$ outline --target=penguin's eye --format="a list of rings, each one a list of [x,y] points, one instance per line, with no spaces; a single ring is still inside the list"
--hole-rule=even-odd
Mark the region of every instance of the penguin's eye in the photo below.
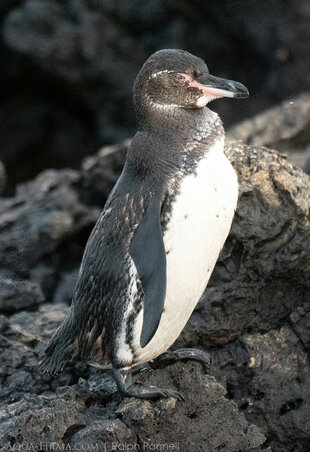
[[[183,81],[188,79],[189,77],[185,74],[179,73],[175,73],[174,76],[175,80],[179,81]]]

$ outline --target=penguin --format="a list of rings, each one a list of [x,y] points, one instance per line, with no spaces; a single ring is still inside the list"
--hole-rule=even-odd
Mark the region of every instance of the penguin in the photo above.
[[[87,242],[81,264],[70,312],[52,337],[45,351],[46,355],[39,367],[39,371],[57,375],[67,363],[82,361],[103,368],[110,364],[118,388],[123,396],[153,399],[172,396],[182,398],[181,394],[173,389],[137,387],[129,382],[131,370],[164,354],[180,335],[206,287],[231,226],[238,198],[238,183],[236,174],[224,153],[224,130],[220,117],[206,106],[210,101],[223,97],[242,99],[248,97],[248,90],[242,83],[211,76],[203,60],[183,50],[168,49],[158,51],[147,59],[134,82],[133,98],[138,130],[129,146],[124,167]],[[182,349],[171,353],[177,358],[208,362],[209,355],[202,350]]]

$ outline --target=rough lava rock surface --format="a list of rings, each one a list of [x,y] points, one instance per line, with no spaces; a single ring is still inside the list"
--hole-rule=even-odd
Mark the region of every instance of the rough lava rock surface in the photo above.
[[[29,280],[21,280],[17,279],[13,280],[9,279],[0,279],[0,313],[10,313],[18,311],[25,308],[32,307],[44,301],[44,297],[42,293],[41,289],[38,283],[27,281]]]
[[[55,286],[55,281],[63,276],[63,271],[70,269],[77,256],[80,257],[83,249],[79,244],[79,239],[84,236],[86,238],[99,214],[99,208],[85,205],[79,198],[78,185],[82,179],[79,172],[72,170],[49,170],[40,174],[35,180],[18,186],[15,195],[11,197],[2,198],[0,204],[0,274],[13,278],[27,278],[32,277],[41,284],[43,290],[47,295]]]
[[[183,451],[243,451],[308,452],[310,448],[310,394],[309,357],[310,335],[310,228],[309,217],[310,195],[310,178],[301,170],[292,166],[282,154],[265,148],[232,143],[226,145],[226,152],[239,176],[240,193],[237,211],[229,237],[221,254],[210,283],[184,331],[174,346],[199,346],[211,354],[211,364],[207,374],[200,364],[192,362],[172,364],[166,367],[153,363],[150,370],[142,372],[135,377],[137,383],[161,385],[174,388],[184,393],[185,403],[171,399],[156,401],[121,399],[109,372],[77,364],[56,377],[38,375],[35,368],[42,355],[44,345],[67,312],[85,241],[122,166],[125,154],[125,144],[103,150],[83,163],[82,171],[45,171],[33,181],[18,187],[15,196],[0,199],[1,287],[0,295],[13,295],[12,308],[8,311],[6,304],[0,319],[0,402],[0,446],[5,449],[35,447],[46,443],[70,448],[97,444],[100,450],[110,450],[115,446],[153,444],[171,444]],[[27,290],[22,298],[19,284],[15,284],[15,295],[11,290],[13,281],[24,281],[31,287],[35,287],[30,303]]]

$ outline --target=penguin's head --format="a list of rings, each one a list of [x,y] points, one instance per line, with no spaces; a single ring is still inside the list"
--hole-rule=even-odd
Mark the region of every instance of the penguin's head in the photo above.
[[[135,105],[139,105],[147,103],[159,108],[166,108],[173,107],[191,109],[198,109],[207,105],[210,101],[221,97],[242,98],[248,97],[249,93],[246,87],[241,83],[216,77],[209,74],[208,68],[203,60],[183,50],[169,49],[158,51],[148,58],[142,67],[135,81],[133,92]]]

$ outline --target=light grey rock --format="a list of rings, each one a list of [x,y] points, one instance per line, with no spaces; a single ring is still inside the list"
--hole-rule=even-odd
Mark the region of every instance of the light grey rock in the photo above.
[[[0,279],[0,313],[12,313],[30,307],[32,307],[41,303],[44,301],[44,296],[39,285],[26,280]]]
[[[228,130],[227,137],[227,141],[235,141],[240,140],[245,143],[257,146],[267,146],[287,154],[291,162],[308,172],[310,159],[310,93],[306,92],[298,96],[285,101],[279,105],[242,122],[237,124]]]

